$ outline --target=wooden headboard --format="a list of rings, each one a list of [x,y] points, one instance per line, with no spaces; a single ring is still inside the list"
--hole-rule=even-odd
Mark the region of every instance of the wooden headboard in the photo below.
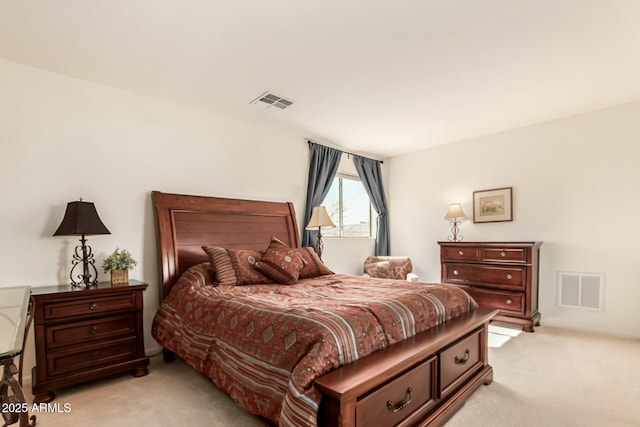
[[[287,202],[272,202],[173,194],[152,191],[152,198],[156,222],[156,230],[160,272],[162,283],[162,299],[166,296],[182,273],[195,264],[207,261],[208,257],[202,249],[202,245],[212,245],[229,248],[238,248],[256,250],[266,250],[272,236],[276,236],[291,247],[299,247],[299,237],[293,203]]]

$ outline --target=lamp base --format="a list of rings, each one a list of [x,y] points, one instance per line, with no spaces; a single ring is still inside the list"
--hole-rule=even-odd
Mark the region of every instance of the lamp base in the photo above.
[[[86,288],[97,285],[97,279],[98,273],[95,264],[95,260],[90,246],[86,245],[86,240],[84,235],[82,235],[80,240],[81,244],[76,247],[72,259],[72,268],[70,272],[71,286],[74,288]],[[73,273],[79,265],[82,265],[82,272]],[[74,274],[77,274],[78,281],[74,280]]]
[[[315,245],[316,252],[319,258],[322,259],[322,254],[324,245],[322,240],[321,227],[318,227],[318,232],[316,246]]]
[[[451,227],[452,236],[448,236],[448,241],[453,242],[458,242],[463,240],[462,236],[457,234],[460,232],[459,225],[462,221],[455,219],[450,221]]]

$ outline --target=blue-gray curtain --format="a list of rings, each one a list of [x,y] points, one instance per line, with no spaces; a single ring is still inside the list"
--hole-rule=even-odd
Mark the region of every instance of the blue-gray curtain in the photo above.
[[[338,168],[341,159],[342,151],[310,142],[310,160],[307,196],[302,237],[302,246],[315,245],[317,240],[317,231],[304,229],[308,223],[311,217],[313,207],[320,205],[326,196],[330,188]]]
[[[377,232],[375,248],[375,256],[386,256],[390,254],[389,227],[389,222],[387,212],[387,203],[384,191],[380,163],[379,161],[356,155],[354,155],[353,159],[356,169],[363,184],[370,198],[373,207],[378,215],[376,220],[377,224]]]

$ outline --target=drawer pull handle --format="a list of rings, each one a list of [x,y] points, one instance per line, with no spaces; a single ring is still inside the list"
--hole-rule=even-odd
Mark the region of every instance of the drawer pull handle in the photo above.
[[[457,355],[454,360],[455,364],[460,365],[465,365],[468,361],[470,357],[470,353],[469,349],[465,349],[465,354],[463,358],[459,358]]]
[[[512,274],[507,274],[507,279],[512,279],[513,278]]]
[[[512,300],[511,299],[507,299],[506,302],[506,304],[510,305],[512,304]]]
[[[390,400],[387,401],[386,405],[388,409],[394,413],[396,413],[404,409],[408,406],[412,399],[411,393],[413,388],[409,387],[408,386],[406,394],[408,394],[407,395],[404,401],[403,401],[397,405],[393,405],[395,404]]]
[[[456,269],[455,271],[454,269],[453,274],[457,276],[459,273]]]
[[[91,310],[95,310],[97,307],[97,303],[94,302],[90,304],[89,307]]]
[[[99,354],[97,350],[95,351],[93,351],[92,354],[93,359],[98,359]]]
[[[460,256],[464,255],[464,253],[461,249],[458,253]]]
[[[91,334],[93,334],[97,333],[98,329],[98,327],[96,326],[92,326],[91,330],[90,331]]]

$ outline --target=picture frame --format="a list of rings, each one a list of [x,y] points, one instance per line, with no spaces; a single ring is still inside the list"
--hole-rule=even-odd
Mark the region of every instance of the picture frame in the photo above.
[[[482,190],[473,192],[473,219],[474,223],[496,222],[505,222],[513,220],[512,191],[512,187],[505,187],[496,189]]]

